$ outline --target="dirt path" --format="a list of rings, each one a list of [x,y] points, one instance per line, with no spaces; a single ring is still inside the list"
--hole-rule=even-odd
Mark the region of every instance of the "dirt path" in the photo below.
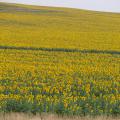
[[[113,117],[107,117],[99,116],[101,117],[92,118],[88,116],[89,117],[75,117],[77,116],[71,117],[64,117],[66,116],[62,117],[51,114],[46,114],[38,115],[34,116],[30,114],[22,114],[16,113],[12,113],[10,114],[5,114],[7,115],[1,114],[0,116],[0,120],[120,120],[120,117],[115,117],[117,118]]]

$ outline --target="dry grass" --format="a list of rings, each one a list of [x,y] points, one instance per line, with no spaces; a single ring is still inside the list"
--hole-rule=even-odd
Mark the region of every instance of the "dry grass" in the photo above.
[[[5,115],[3,114],[0,115],[0,120],[120,120],[120,117],[111,117],[101,116],[93,118],[88,116],[89,117],[80,117],[76,116],[68,117],[65,116],[63,117],[51,114],[47,114],[46,116],[46,114],[38,115],[34,116],[30,114],[26,114],[22,113],[21,114],[17,113],[10,113]]]

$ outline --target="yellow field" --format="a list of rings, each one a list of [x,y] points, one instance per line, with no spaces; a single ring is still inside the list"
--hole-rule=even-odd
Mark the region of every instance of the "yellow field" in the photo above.
[[[89,115],[116,115],[120,115],[120,14],[105,13],[71,9],[43,7],[33,6],[17,5],[0,3],[0,111],[11,112],[30,112],[34,113],[49,112],[64,114]]]
[[[95,12],[89,12],[89,11],[60,8],[37,7],[29,6],[29,7],[18,5],[18,7],[15,7],[15,5],[8,5],[0,3],[1,8],[0,15],[0,45],[5,46],[20,46],[31,47],[58,48],[67,48],[84,49],[91,50],[89,49],[100,50],[114,50],[119,51],[120,49],[120,14],[103,13]]]

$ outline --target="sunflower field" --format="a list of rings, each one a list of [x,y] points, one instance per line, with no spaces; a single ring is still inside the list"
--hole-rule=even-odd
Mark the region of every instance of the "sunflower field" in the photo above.
[[[45,112],[61,114],[78,115],[120,115],[120,14],[105,13],[61,8],[55,8],[32,6],[19,5],[0,3],[0,112],[24,112],[41,113]]]

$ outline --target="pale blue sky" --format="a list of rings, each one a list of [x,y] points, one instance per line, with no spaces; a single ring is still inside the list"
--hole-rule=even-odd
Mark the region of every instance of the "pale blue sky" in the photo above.
[[[44,6],[50,6],[65,7],[77,8],[86,9],[100,11],[105,11],[116,12],[120,12],[120,0],[0,0],[0,2],[10,2],[17,3],[30,4]]]

